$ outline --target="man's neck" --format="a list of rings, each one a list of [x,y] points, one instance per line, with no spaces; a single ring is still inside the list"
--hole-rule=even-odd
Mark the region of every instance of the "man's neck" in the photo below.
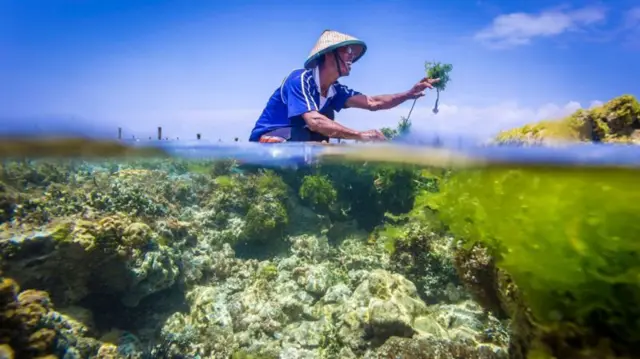
[[[319,66],[319,75],[321,87],[321,91],[322,95],[326,97],[329,88],[338,78],[338,74],[334,71],[327,69],[323,66]]]

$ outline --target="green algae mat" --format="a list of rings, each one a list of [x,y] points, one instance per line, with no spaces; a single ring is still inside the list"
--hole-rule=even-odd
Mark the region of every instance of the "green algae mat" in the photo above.
[[[443,182],[440,193],[420,196],[416,201],[417,208],[432,208],[456,236],[464,241],[468,247],[478,244],[488,248],[498,267],[506,272],[517,286],[535,325],[551,343],[564,339],[564,344],[550,344],[562,346],[577,340],[585,349],[586,358],[590,353],[602,358],[617,351],[638,355],[631,350],[640,339],[640,311],[637,305],[640,295],[640,223],[638,215],[640,211],[640,172],[633,169],[565,168],[530,168],[526,169],[488,169],[457,172]]]

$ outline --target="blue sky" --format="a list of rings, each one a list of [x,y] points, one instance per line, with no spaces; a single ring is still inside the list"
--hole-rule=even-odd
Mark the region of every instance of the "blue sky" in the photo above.
[[[538,119],[560,116],[581,107],[587,107],[625,93],[640,94],[640,3],[631,0],[565,2],[546,0],[509,1],[505,0],[391,1],[330,0],[326,1],[242,0],[233,1],[53,0],[0,0],[0,131],[18,125],[66,123],[76,129],[97,128],[115,134],[118,126],[125,127],[125,136],[150,136],[160,124],[169,137],[194,138],[197,132],[210,139],[239,137],[244,140],[273,90],[290,70],[300,67],[323,29],[335,29],[366,41],[370,49],[342,82],[361,92],[372,95],[406,91],[424,75],[424,61],[434,60],[453,64],[452,81],[441,97],[440,114],[431,114],[435,91],[418,101],[411,117],[417,129],[482,136]],[[409,101],[395,109],[372,113],[356,109],[339,112],[337,120],[358,130],[394,125],[412,106]]]

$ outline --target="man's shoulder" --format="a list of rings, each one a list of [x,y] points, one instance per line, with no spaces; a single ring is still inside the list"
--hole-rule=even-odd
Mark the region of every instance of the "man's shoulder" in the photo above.
[[[312,79],[313,77],[312,71],[302,68],[300,69],[296,69],[290,72],[285,78],[282,85],[289,85],[293,84],[298,85],[302,83],[301,80],[306,81]]]

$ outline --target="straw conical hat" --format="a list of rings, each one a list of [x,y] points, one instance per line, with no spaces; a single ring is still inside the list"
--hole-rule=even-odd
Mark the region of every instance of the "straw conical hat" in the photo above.
[[[366,43],[352,36],[331,30],[325,30],[321,35],[309,55],[304,65],[306,69],[312,68],[316,66],[317,60],[327,53],[344,46],[351,45],[356,53],[352,62],[354,63],[363,56],[367,49]]]

